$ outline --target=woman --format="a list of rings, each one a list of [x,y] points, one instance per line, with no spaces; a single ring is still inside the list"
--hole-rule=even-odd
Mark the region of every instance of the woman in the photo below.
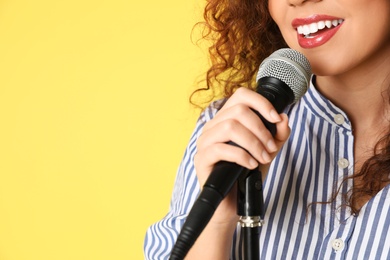
[[[206,23],[215,42],[210,51],[213,64],[207,75],[208,85],[212,88],[222,84],[227,101],[212,103],[201,115],[178,172],[169,214],[163,219],[149,228],[145,241],[145,256],[149,259],[164,259],[168,257],[177,235],[200,189],[216,163],[222,160],[235,162],[250,169],[260,166],[264,182],[265,215],[259,242],[261,259],[390,259],[390,253],[390,105],[390,0],[209,0],[205,12]],[[287,46],[302,53],[310,60],[313,72],[310,88],[303,98],[285,110],[286,114],[278,115],[270,103],[252,90],[254,86],[253,78],[261,61],[275,50]],[[237,223],[235,189],[221,203],[210,221],[188,254],[188,259],[241,259],[240,234],[236,230]],[[256,110],[269,121],[277,124],[277,133],[274,139],[251,109]],[[229,145],[228,140],[239,144],[242,148]]]

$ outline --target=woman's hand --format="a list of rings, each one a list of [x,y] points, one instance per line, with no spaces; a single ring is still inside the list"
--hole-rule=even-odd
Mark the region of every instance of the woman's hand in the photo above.
[[[213,119],[206,124],[201,135],[198,139],[197,146],[197,152],[194,161],[197,174],[201,187],[202,187],[212,170],[214,165],[220,161],[226,161],[233,162],[250,169],[256,168],[259,163],[264,179],[268,166],[288,137],[290,133],[287,116],[278,114],[270,102],[265,98],[252,90],[244,88],[239,88],[231,97]],[[235,227],[238,220],[236,212],[236,191],[234,188],[226,198],[222,201],[210,222],[219,225],[225,225]],[[274,138],[253,110],[257,111],[268,121],[276,124],[277,133]],[[240,146],[239,147],[227,144],[230,140]]]
[[[261,163],[260,169],[262,173],[266,173],[269,164],[288,137],[290,133],[287,116],[278,114],[269,101],[254,91],[244,88],[239,88],[230,98],[213,119],[206,123],[202,133],[197,142],[197,153],[194,160],[197,176],[202,187],[210,174],[215,164],[220,161],[226,161],[233,162],[250,169],[254,169]],[[220,204],[209,222],[189,252],[186,259],[228,259],[232,244],[232,238],[239,218],[236,213],[236,188],[233,188]],[[273,137],[254,111],[258,111],[267,121],[276,124],[277,134]],[[241,147],[228,144],[229,140]]]

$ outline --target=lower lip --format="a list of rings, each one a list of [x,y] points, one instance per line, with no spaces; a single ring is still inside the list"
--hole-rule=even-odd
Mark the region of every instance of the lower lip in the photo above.
[[[338,31],[342,24],[339,25],[339,26],[329,29],[314,36],[309,38],[305,38],[303,34],[298,34],[298,41],[299,45],[303,48],[314,48],[322,45],[329,41],[336,33]]]

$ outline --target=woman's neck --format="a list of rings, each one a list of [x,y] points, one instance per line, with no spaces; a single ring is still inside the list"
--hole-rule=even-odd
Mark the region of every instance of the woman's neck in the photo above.
[[[390,72],[389,68],[390,60],[390,52],[389,55],[385,55],[374,60],[365,63],[360,66],[342,74],[330,76],[316,76],[316,86],[319,91],[347,114],[355,131],[363,130],[373,126],[378,122],[386,120],[387,125],[390,119],[388,112],[390,107]]]

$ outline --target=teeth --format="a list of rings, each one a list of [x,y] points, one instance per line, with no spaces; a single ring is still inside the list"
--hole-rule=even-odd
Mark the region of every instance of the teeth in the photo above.
[[[313,23],[309,25],[310,31],[310,33],[316,33],[318,30],[318,24],[314,23]]]
[[[303,34],[306,35],[310,34],[310,29],[308,25],[304,25],[303,28]]]
[[[339,19],[330,21],[332,20],[321,21],[307,25],[298,26],[297,29],[298,34],[302,34],[306,37],[310,36],[311,33],[316,33],[316,32],[325,28],[331,28],[332,26],[335,27],[342,23],[343,23],[344,20],[343,19]]]
[[[318,30],[321,30],[325,28],[325,22],[323,21],[321,21],[317,23],[318,27]]]

